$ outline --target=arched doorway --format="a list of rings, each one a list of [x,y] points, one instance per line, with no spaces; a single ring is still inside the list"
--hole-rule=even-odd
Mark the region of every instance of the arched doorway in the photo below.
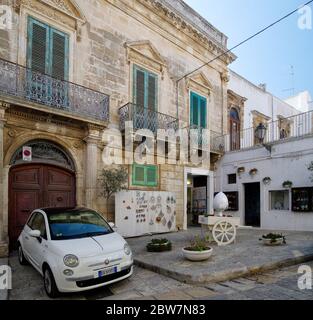
[[[41,140],[37,140],[25,144],[32,148],[32,163],[27,163],[23,162],[22,151],[22,146],[17,150],[13,156],[11,162],[12,166],[9,175],[9,231],[10,249],[14,248],[18,237],[31,212],[36,208],[51,207],[71,207],[76,205],[76,185],[74,167],[73,162],[63,149],[57,145],[48,141]]]
[[[240,117],[238,112],[235,108],[231,108],[230,113],[230,117],[229,115],[230,121],[230,143],[231,151],[238,150],[240,149]]]

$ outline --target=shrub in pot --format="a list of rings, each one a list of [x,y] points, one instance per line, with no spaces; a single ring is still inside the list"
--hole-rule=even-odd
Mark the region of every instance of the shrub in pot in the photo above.
[[[286,244],[286,238],[282,234],[272,233],[268,233],[270,234],[263,235],[260,241],[262,241],[264,245],[272,246],[276,246],[284,244]]]
[[[148,252],[158,252],[171,251],[172,247],[172,243],[167,239],[152,239],[147,245],[146,247]]]
[[[182,249],[183,254],[186,259],[192,261],[201,261],[208,260],[211,256],[213,252],[212,248],[208,246],[206,241],[198,236],[197,236],[191,241],[191,245]]]

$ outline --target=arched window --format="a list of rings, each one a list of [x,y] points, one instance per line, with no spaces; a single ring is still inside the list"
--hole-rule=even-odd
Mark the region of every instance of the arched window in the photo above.
[[[10,164],[12,165],[21,164],[25,164],[25,161],[23,161],[23,146],[27,146],[32,148],[32,161],[30,162],[37,163],[42,163],[53,164],[75,171],[74,163],[70,156],[64,151],[62,147],[50,141],[46,140],[33,140],[26,143],[18,149],[17,149],[12,158]]]
[[[230,146],[232,151],[235,150],[239,150],[240,148],[240,118],[238,110],[234,108],[231,108],[230,113],[230,117],[229,115],[230,121]]]

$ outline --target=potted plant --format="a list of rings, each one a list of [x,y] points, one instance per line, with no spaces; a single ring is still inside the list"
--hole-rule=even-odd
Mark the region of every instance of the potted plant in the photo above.
[[[288,180],[286,181],[284,181],[282,185],[284,189],[285,188],[289,188],[289,189],[293,186],[293,182],[292,182]]]
[[[240,167],[237,169],[237,173],[240,174],[241,174],[245,172],[245,168],[244,167]]]
[[[171,251],[172,247],[172,243],[167,239],[163,238],[165,239],[153,239],[148,243],[146,247],[148,252],[158,252]]]
[[[263,179],[263,183],[266,185],[269,185],[271,182],[271,178],[270,177],[266,177]]]
[[[182,249],[183,255],[187,260],[198,262],[199,261],[203,261],[208,260],[211,256],[213,252],[212,248],[207,246],[207,242],[203,239],[198,236],[196,236],[191,242],[190,246]]]
[[[252,176],[256,175],[258,171],[258,169],[254,168],[250,170],[249,174]]]
[[[276,246],[284,244],[286,244],[286,238],[282,234],[270,233],[269,234],[263,235],[260,241],[262,241],[264,245],[271,246]]]

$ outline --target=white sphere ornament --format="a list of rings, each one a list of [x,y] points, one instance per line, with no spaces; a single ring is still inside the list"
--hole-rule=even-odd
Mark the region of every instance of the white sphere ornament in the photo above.
[[[229,202],[227,197],[222,191],[215,196],[213,203],[214,210],[218,212],[222,212],[228,209],[229,205]]]

